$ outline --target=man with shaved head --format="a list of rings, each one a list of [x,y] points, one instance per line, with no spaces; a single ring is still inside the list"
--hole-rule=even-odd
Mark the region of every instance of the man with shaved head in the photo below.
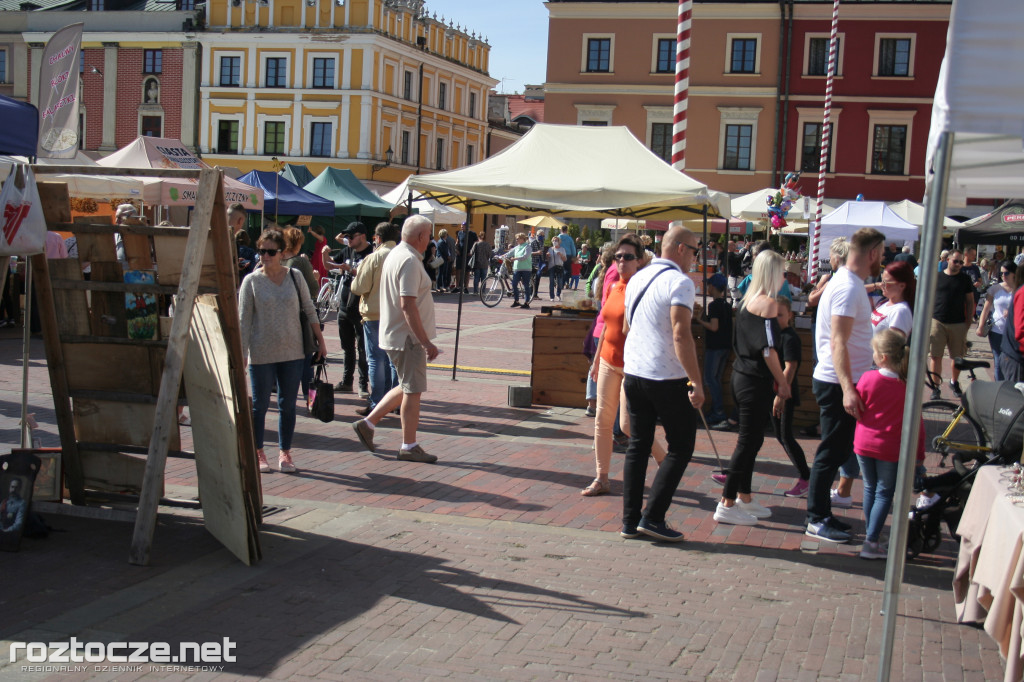
[[[631,434],[624,465],[623,519],[622,537],[635,538],[642,534],[658,540],[676,542],[683,540],[683,534],[667,526],[665,516],[694,449],[697,419],[704,397],[691,326],[696,287],[688,274],[698,251],[696,235],[679,227],[670,229],[663,238],[661,255],[631,278],[626,288],[624,328],[628,331],[624,352],[624,385],[631,428]],[[653,442],[656,422],[660,418],[668,442],[667,454],[659,466],[646,508],[641,512],[648,460]]]

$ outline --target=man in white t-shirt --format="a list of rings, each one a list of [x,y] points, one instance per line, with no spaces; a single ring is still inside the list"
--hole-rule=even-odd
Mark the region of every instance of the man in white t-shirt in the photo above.
[[[625,294],[625,326],[629,330],[624,347],[624,385],[631,428],[631,434],[624,465],[623,522],[622,537],[635,538],[642,534],[664,541],[682,541],[683,534],[668,527],[665,517],[679,483],[693,453],[697,421],[696,411],[705,400],[691,329],[695,287],[688,273],[698,251],[696,235],[680,227],[668,230],[663,241],[662,254],[630,279]],[[641,513],[648,460],[653,442],[656,420],[660,417],[668,442],[667,454],[658,469],[645,510]]]
[[[815,340],[818,361],[813,373],[813,391],[820,410],[821,439],[811,470],[808,493],[807,535],[831,542],[843,543],[850,540],[849,525],[832,517],[830,495],[831,484],[839,467],[853,454],[854,429],[863,405],[856,391],[856,383],[871,366],[872,308],[864,283],[865,279],[880,272],[885,243],[884,234],[873,228],[861,228],[850,238],[850,249],[845,265],[837,270],[826,287],[818,305]]]

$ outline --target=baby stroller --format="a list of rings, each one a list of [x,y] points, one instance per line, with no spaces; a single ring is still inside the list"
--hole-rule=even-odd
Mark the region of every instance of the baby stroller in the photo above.
[[[956,531],[975,476],[981,466],[993,464],[1006,465],[1020,460],[1024,441],[1024,383],[975,381],[969,384],[961,399],[965,418],[974,423],[984,438],[983,450],[959,451],[951,444],[953,470],[915,482],[915,489],[928,491],[939,497],[927,507],[911,509],[908,531],[907,557],[911,560],[921,553],[934,551],[942,541],[941,525],[944,521],[951,536],[956,539]]]

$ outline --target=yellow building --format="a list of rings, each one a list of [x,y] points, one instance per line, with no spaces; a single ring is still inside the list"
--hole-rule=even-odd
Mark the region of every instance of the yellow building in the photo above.
[[[487,75],[489,45],[474,34],[427,13],[424,0],[208,0],[207,28],[201,33],[200,148],[206,162],[243,169],[272,170],[272,158],[305,165],[316,175],[327,165],[350,169],[361,179],[374,181],[371,187],[382,188],[399,182],[410,173],[460,167],[483,159],[487,130],[487,92],[498,82]]]

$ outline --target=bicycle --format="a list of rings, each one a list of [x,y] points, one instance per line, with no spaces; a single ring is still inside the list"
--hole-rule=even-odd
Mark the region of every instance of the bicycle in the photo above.
[[[480,300],[487,307],[492,308],[496,306],[508,295],[512,293],[511,273],[508,266],[509,262],[499,257],[494,257],[491,261],[491,273],[485,278],[479,291]]]
[[[938,466],[945,466],[947,457],[954,455],[954,466],[958,461],[975,459],[991,455],[992,449],[988,445],[983,430],[966,412],[963,402],[940,399],[925,402],[922,406],[922,416],[925,428],[925,446],[927,452],[938,454],[941,458]],[[961,371],[966,371],[972,382],[977,380],[975,369],[990,367],[990,363],[983,361],[973,361],[962,358],[954,358],[954,366]],[[928,370],[926,384],[932,390],[941,385],[942,381],[940,376]],[[962,392],[957,392],[957,396],[962,396]]]
[[[342,270],[338,269],[330,269],[328,277],[323,277],[321,280],[322,285],[316,299],[316,308],[318,319],[321,324],[325,323],[330,312],[339,312],[342,284]]]

